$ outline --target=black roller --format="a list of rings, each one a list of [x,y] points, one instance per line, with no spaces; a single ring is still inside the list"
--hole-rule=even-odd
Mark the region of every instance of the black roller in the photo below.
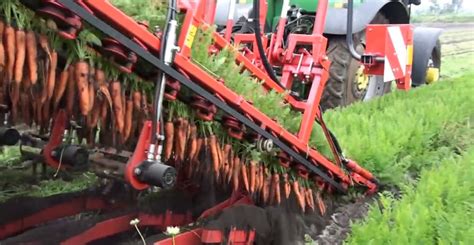
[[[143,162],[140,166],[135,169],[135,174],[138,180],[147,184],[160,187],[166,189],[170,189],[175,185],[177,176],[176,170],[173,167],[159,163],[147,160]]]
[[[76,168],[80,168],[86,166],[87,166],[88,162],[89,155],[88,151],[84,148],[78,145],[66,145],[53,152],[53,156],[57,161],[61,161],[62,163],[70,166]]]
[[[0,127],[0,145],[5,145],[12,146],[17,144],[20,139],[20,135],[18,131],[15,129],[14,128]]]

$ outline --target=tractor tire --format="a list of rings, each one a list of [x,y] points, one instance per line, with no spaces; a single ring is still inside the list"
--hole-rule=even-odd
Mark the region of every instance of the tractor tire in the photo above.
[[[328,41],[327,56],[331,62],[329,74],[329,78],[326,83],[321,100],[321,106],[324,111],[332,108],[349,105],[357,101],[364,100],[367,91],[359,91],[355,82],[356,77],[360,64],[357,60],[352,57],[346,43],[346,36],[328,36]],[[363,53],[365,46],[365,30],[354,35],[354,42],[357,53]],[[380,12],[373,20],[371,23],[384,24],[389,23],[389,20]],[[390,92],[391,88],[391,83],[384,83],[383,94]]]

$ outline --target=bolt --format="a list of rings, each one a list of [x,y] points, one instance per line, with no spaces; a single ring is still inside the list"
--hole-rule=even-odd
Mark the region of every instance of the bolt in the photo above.
[[[135,168],[134,170],[134,174],[138,176],[141,175],[142,171],[140,168]]]

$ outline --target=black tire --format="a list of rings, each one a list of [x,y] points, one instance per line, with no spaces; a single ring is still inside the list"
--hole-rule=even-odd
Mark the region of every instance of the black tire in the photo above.
[[[360,63],[352,57],[348,49],[346,42],[346,36],[328,36],[328,42],[327,55],[331,62],[329,78],[326,84],[321,100],[321,106],[323,110],[325,110],[341,106],[346,106],[356,101],[363,100],[365,96],[365,91],[359,91],[356,87],[354,81]],[[365,30],[354,35],[354,42],[356,46],[356,50],[361,54],[365,48]],[[382,24],[389,23],[389,20],[380,12],[371,23],[375,23]],[[390,83],[387,83],[384,87],[384,93],[390,92],[391,88]]]

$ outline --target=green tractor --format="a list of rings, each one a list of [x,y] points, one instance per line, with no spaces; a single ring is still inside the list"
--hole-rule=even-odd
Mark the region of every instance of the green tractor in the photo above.
[[[357,101],[368,100],[376,96],[380,96],[391,91],[391,83],[377,82],[377,77],[364,74],[364,66],[352,56],[346,42],[348,5],[346,0],[330,0],[324,33],[328,40],[327,54],[331,62],[330,77],[326,84],[321,103],[324,110],[340,106],[345,106]],[[363,53],[365,48],[365,30],[368,24],[410,24],[410,11],[413,5],[419,5],[421,0],[354,0],[352,34],[355,50],[359,53]],[[441,65],[441,49],[439,39],[441,29],[418,27],[414,31],[414,45],[413,56],[412,83],[413,87],[431,83],[438,79]],[[288,23],[286,28],[288,32],[305,34],[312,31],[316,13],[317,0],[290,0],[291,7],[288,13]],[[267,33],[275,31],[280,15],[284,0],[267,0],[268,8],[265,29]],[[234,21],[237,21],[233,33],[240,27],[242,32],[247,32],[245,23],[240,25],[238,19],[250,19],[253,15],[252,10],[253,0],[239,0],[234,11]],[[216,23],[224,26],[227,16],[230,0],[218,1]]]

